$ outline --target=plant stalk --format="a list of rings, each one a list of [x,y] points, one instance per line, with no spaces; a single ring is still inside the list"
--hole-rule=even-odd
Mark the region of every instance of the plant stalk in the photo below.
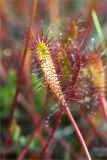
[[[28,30],[27,35],[27,40],[26,40],[22,56],[21,61],[21,62],[18,72],[18,78],[17,85],[15,93],[11,107],[9,118],[8,123],[7,121],[6,136],[4,143],[3,149],[2,160],[5,160],[6,158],[6,154],[7,148],[10,138],[10,129],[12,122],[14,114],[16,104],[18,95],[20,90],[20,86],[22,81],[22,71],[24,64],[27,52],[28,46],[29,46],[29,42],[31,34],[31,28],[35,14],[36,9],[37,5],[37,1],[39,0],[34,0],[33,4],[32,5],[32,9],[30,19]]]
[[[39,158],[42,158],[43,155],[50,143],[52,139],[57,128],[60,122],[62,115],[63,111],[62,107],[58,117],[57,121],[53,129],[52,130],[52,131],[47,141],[47,142],[43,148],[40,154]]]
[[[101,102],[102,108],[101,106],[104,116],[104,117],[107,123],[107,105],[105,97],[105,94],[102,92],[100,92],[99,98],[100,100],[100,104]]]
[[[91,160],[91,157],[88,150],[85,142],[78,127],[71,113],[69,108],[65,102],[64,107],[65,113],[66,113],[71,123],[72,124],[77,135],[79,140],[80,140],[80,142],[83,148],[84,154],[86,155],[87,159],[87,160]]]

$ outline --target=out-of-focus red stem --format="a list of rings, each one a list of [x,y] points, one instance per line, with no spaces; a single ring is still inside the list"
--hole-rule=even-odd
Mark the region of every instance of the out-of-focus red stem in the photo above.
[[[29,139],[26,145],[21,152],[18,158],[16,159],[19,160],[23,160],[23,159],[26,154],[30,144],[35,136],[37,132],[41,125],[44,118],[44,114],[46,113],[43,113],[43,114],[38,122],[38,123],[34,130],[31,134]]]
[[[47,91],[45,102],[43,106],[43,108],[45,111],[44,110],[40,118],[38,118],[40,117],[36,115],[38,114],[36,113],[35,113],[36,112],[32,113],[32,111],[31,109],[29,113],[31,114],[32,118],[33,122],[34,120],[35,128],[33,132],[32,132],[28,141],[26,145],[22,150],[20,153],[19,158],[18,156],[17,160],[23,160],[25,155],[26,155],[26,154],[28,150],[29,146],[37,132],[37,130],[40,134],[40,131],[38,131],[43,121],[46,114],[47,104],[48,106],[48,100],[49,94]],[[26,104],[25,107],[27,110],[28,111],[29,111],[28,107],[29,109],[29,105],[25,103]],[[36,117],[34,115],[34,119],[33,117],[34,113],[36,116]],[[35,123],[35,119],[36,118],[36,121]]]
[[[76,133],[81,144],[83,148],[83,150],[88,160],[91,160],[91,157],[88,150],[85,142],[78,127],[71,113],[69,108],[65,102],[64,107],[65,113],[66,113],[70,121],[73,126]]]
[[[78,127],[69,109],[69,108],[65,102],[64,106],[64,110],[67,115],[71,123],[72,124],[77,135],[83,148],[85,154],[88,160],[91,160],[91,158],[86,145],[84,140],[81,134],[81,132],[80,132]],[[49,144],[52,139],[53,136],[57,128],[59,123],[62,116],[62,112],[63,110],[62,110],[57,120],[57,122],[53,130],[52,131],[52,132],[48,140],[41,153],[40,152],[40,157],[39,158],[41,158],[41,156],[42,156],[44,152],[47,148]]]
[[[54,137],[54,140],[58,142],[63,146],[65,150],[73,156],[74,156],[76,160],[80,160],[82,155],[82,154],[76,152],[70,145],[66,140],[65,138],[61,139],[56,139],[58,138]],[[52,132],[52,130],[50,126],[44,128],[47,133],[50,134],[48,133]]]
[[[23,107],[31,116],[32,120],[35,126],[36,125],[37,125],[39,118],[39,116],[35,111],[33,104],[30,103],[26,101],[26,100],[23,95],[19,93],[17,100],[21,105],[22,107],[23,105]]]
[[[68,142],[64,139],[60,139],[59,142],[64,148],[66,151],[67,149],[68,154],[69,152],[71,156],[72,157],[77,160],[81,160],[81,158],[82,154],[76,152],[69,143],[66,143]]]
[[[105,94],[102,92],[101,91],[99,96],[100,102],[102,106],[102,110],[104,114],[104,117],[107,123],[107,105],[105,97]]]
[[[26,39],[27,39],[25,43],[23,54],[21,60],[20,66],[18,72],[18,78],[17,85],[15,93],[13,100],[13,104],[12,102],[10,113],[9,118],[7,125],[6,132],[6,136],[3,148],[3,154],[2,159],[5,160],[6,158],[6,152],[7,148],[10,138],[10,129],[14,114],[16,103],[17,99],[20,89],[21,82],[22,78],[21,79],[22,75],[22,71],[24,63],[26,56],[27,51],[29,44],[29,42],[31,34],[31,28],[35,14],[36,9],[37,5],[37,1],[39,0],[34,0],[32,6],[31,14],[30,19],[28,30]]]
[[[44,114],[43,117],[42,116],[38,124],[35,129],[32,133],[28,142],[25,147],[20,154],[17,160],[23,160],[23,159],[27,152],[29,146],[31,142],[38,130],[42,121],[44,117]],[[61,114],[60,114],[61,116],[63,115]],[[45,151],[44,149],[44,151],[43,154]],[[60,118],[61,120],[61,117]],[[59,123],[58,122],[58,124],[59,124]],[[57,129],[57,126],[56,127]]]
[[[93,124],[90,118],[86,112],[81,108],[83,115],[83,116],[87,121],[91,128],[99,139],[99,141],[100,141],[102,145],[107,147],[107,146],[106,142],[103,141],[102,136],[105,136],[99,132]]]
[[[54,128],[53,128],[51,133],[47,141],[47,142],[43,148],[40,154],[39,158],[41,159],[41,158],[46,150],[52,139],[57,128],[60,122],[62,115],[63,111],[62,107],[58,117],[55,125]]]
[[[24,97],[22,96],[24,95],[19,94],[18,99],[18,103],[19,101],[22,105],[22,107],[23,105],[29,114],[30,112],[30,114],[32,118],[33,124],[34,122],[34,124],[36,128],[38,124],[40,119],[39,115],[34,111],[34,107],[26,101]],[[38,130],[37,135],[39,138],[41,142],[41,143],[43,147],[45,143],[46,143],[44,138],[43,137],[43,136],[40,130]],[[47,96],[48,98],[48,94],[47,93],[46,98],[44,105],[44,108],[46,108],[48,101]],[[48,153],[49,152],[45,152],[46,159],[49,160],[51,159]],[[39,129],[40,127],[42,125],[39,125]]]
[[[45,143],[46,145],[46,141],[44,139],[44,137],[43,137],[41,132],[39,131],[38,130],[37,134],[41,142],[42,146],[42,149]],[[47,160],[51,160],[51,157],[49,155],[47,151],[45,151],[45,155]]]

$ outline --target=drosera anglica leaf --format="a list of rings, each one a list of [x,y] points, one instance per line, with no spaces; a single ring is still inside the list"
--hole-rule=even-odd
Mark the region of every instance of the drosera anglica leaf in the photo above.
[[[60,66],[62,70],[64,77],[64,78],[69,80],[71,76],[72,76],[70,63],[68,58],[67,55],[66,51],[63,49],[61,49],[57,54]]]
[[[50,88],[53,93],[57,98],[61,104],[65,112],[74,128],[77,135],[80,141],[83,148],[85,154],[88,160],[91,160],[91,158],[87,148],[85,142],[77,125],[72,115],[65,99],[65,97],[62,90],[55,67],[51,54],[53,50],[55,53],[55,49],[50,50],[48,43],[47,44],[48,40],[44,42],[44,38],[42,37],[37,33],[37,36],[34,35],[34,40],[33,45],[35,53],[38,57],[39,63],[45,80],[47,84]],[[58,125],[62,116],[62,109],[58,118],[57,124],[56,124],[54,129],[50,136],[49,140],[48,140],[46,145],[43,149],[43,151],[47,148],[48,144],[52,138],[52,136]],[[52,43],[51,44],[52,46]]]
[[[59,100],[63,100],[64,98],[63,94],[61,90],[60,83],[59,81],[56,73],[54,64],[51,58],[49,50],[46,44],[43,41],[39,42],[40,41],[37,42],[36,51],[37,51],[40,62],[40,65],[45,78],[45,80],[47,84],[48,85],[49,85],[51,89]]]
[[[105,72],[103,63],[101,59],[97,54],[93,53],[89,55],[87,61],[87,68],[89,72],[89,73],[91,76],[91,80],[94,85],[94,86],[97,90],[97,91],[99,94],[99,100],[102,108],[102,112],[103,110],[105,120],[107,121],[107,107],[105,97]]]
[[[91,75],[92,82],[93,82],[97,89],[103,92],[105,91],[105,78],[104,67],[101,59],[97,54],[93,53],[89,55],[88,58],[87,62],[88,66],[87,65],[88,70]]]
[[[70,19],[67,24],[66,29],[65,27],[63,35],[61,39],[62,45],[65,49],[67,49],[71,46],[73,42],[76,38],[78,34],[78,27],[75,20],[71,19]]]

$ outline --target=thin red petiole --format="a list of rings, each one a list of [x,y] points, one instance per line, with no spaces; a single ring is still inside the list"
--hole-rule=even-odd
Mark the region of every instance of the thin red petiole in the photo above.
[[[107,105],[105,97],[105,94],[102,92],[101,91],[99,97],[102,109],[104,116],[104,117],[107,123]]]
[[[67,107],[67,104],[63,104],[64,106],[65,113],[66,113],[71,123],[72,124],[77,135],[83,148],[85,154],[88,160],[91,160],[91,157],[88,150],[84,140],[78,127],[69,109],[69,107]],[[61,119],[63,110],[60,112],[59,118],[58,116],[57,122],[53,130],[52,131],[52,132],[48,140],[41,153],[40,152],[40,157],[38,158],[42,158],[41,157],[47,148],[50,142],[51,141],[54,134],[59,124],[60,120]]]
[[[71,113],[69,108],[65,102],[64,107],[65,113],[66,113],[71,123],[72,124],[77,135],[79,140],[80,140],[80,142],[83,148],[84,154],[86,155],[87,159],[87,160],[91,160],[91,157],[88,150],[85,142],[78,127]]]
[[[62,107],[58,117],[57,121],[53,129],[52,130],[52,131],[47,141],[47,142],[43,148],[40,154],[39,158],[41,159],[43,155],[51,141],[58,126],[60,122],[62,115],[63,111]]]

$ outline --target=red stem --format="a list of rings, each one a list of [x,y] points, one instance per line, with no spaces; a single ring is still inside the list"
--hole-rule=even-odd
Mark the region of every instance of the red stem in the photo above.
[[[84,153],[86,156],[88,160],[91,160],[91,157],[88,150],[85,142],[78,127],[71,113],[69,108],[65,102],[64,107],[64,109],[71,123],[72,124],[77,135],[83,148]]]
[[[46,142],[44,139],[44,138],[41,133],[42,132],[38,131],[38,136],[41,142],[42,146],[43,149],[43,147]],[[47,160],[51,160],[51,158],[48,153],[48,152],[45,151],[45,157]]]
[[[107,123],[107,104],[105,98],[105,94],[102,92],[100,92],[99,98],[102,106],[102,110],[104,114],[104,117]]]
[[[23,160],[25,155],[26,155],[27,152],[30,144],[35,136],[38,130],[39,129],[42,122],[44,118],[44,114],[43,114],[40,119],[37,125],[34,130],[31,134],[29,139],[26,145],[20,153],[20,154],[17,159],[18,160]]]
[[[31,109],[31,107],[27,104],[25,104],[25,106],[27,110],[28,111],[29,111],[33,119],[33,115],[35,113],[34,119],[33,120],[35,125],[36,125],[34,130],[31,134],[29,139],[26,145],[22,150],[20,153],[20,154],[17,159],[18,160],[23,160],[25,155],[26,155],[26,154],[28,150],[29,146],[33,139],[40,127],[43,121],[46,114],[46,113],[48,102],[49,93],[47,91],[45,102],[43,106],[44,111],[43,112],[40,118],[40,120],[37,114],[34,112],[33,114],[33,111],[34,110],[29,110],[29,106],[30,108]],[[36,117],[36,121],[35,123],[35,119]],[[40,134],[40,131],[39,132]]]
[[[62,108],[59,114],[58,118],[54,127],[52,130],[52,131],[47,141],[47,142],[43,148],[40,154],[39,159],[41,158],[46,150],[52,139],[57,128],[60,122],[62,116],[63,110]]]
[[[19,93],[17,100],[21,105],[21,107],[22,105],[25,110],[26,108],[26,110],[31,116],[33,122],[35,126],[36,126],[39,119],[39,116],[35,111],[33,104],[29,104],[29,102],[27,102],[23,95],[22,95]]]
[[[69,107],[67,107],[67,104],[64,104],[64,109],[67,115],[75,130],[78,137],[83,148],[85,154],[88,160],[91,160],[91,158],[88,150],[84,140],[81,134],[81,132],[80,132],[78,127],[69,109]],[[41,156],[42,156],[44,152],[47,148],[50,142],[51,141],[54,134],[57,128],[59,123],[62,116],[62,113],[63,109],[60,113],[59,117],[58,118],[55,126],[53,130],[52,131],[52,132],[48,140],[41,153],[40,152],[40,157],[39,158],[41,158]]]
[[[10,129],[12,122],[14,114],[16,104],[18,95],[20,90],[21,80],[22,82],[22,76],[21,78],[22,74],[22,70],[24,65],[24,62],[26,57],[27,51],[29,44],[29,42],[31,34],[31,28],[35,14],[37,4],[37,0],[35,0],[32,5],[31,17],[30,18],[29,26],[27,34],[27,40],[26,40],[23,53],[20,66],[18,72],[18,78],[17,85],[15,93],[11,107],[9,118],[7,124],[6,133],[6,137],[4,143],[3,150],[3,154],[2,159],[5,160],[6,158],[6,154],[7,148],[10,138]]]
[[[103,146],[107,147],[106,142],[102,139],[102,135],[103,137],[104,135],[98,131],[92,122],[90,118],[87,113],[86,113],[84,109],[81,108],[83,114],[84,120],[85,118],[93,131],[94,131],[95,135],[96,135]]]

